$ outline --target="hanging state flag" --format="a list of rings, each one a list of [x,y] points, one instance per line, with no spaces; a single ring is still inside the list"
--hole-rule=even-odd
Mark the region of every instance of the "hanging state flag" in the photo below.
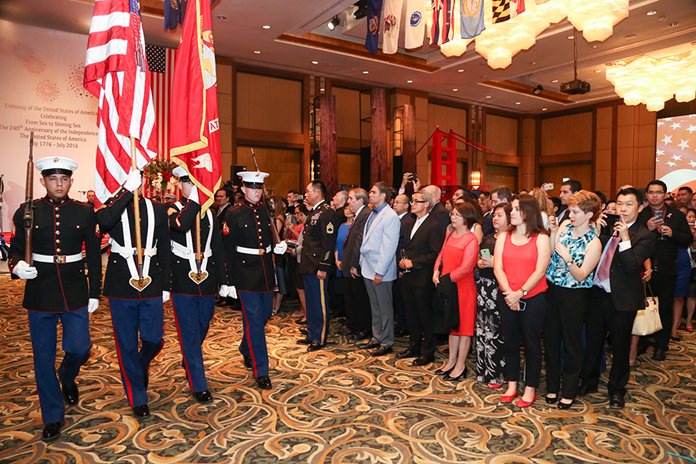
[[[189,0],[183,27],[181,42],[176,53],[170,108],[170,159],[187,170],[192,181],[198,188],[201,207],[204,213],[214,202],[214,193],[221,184],[221,168],[220,139],[217,97],[216,65],[209,0]]]
[[[461,26],[461,37],[465,39],[472,39],[478,36],[485,29],[484,22],[484,10],[483,8],[484,0],[461,0],[460,6]]]
[[[424,40],[426,4],[430,0],[407,0],[406,7],[406,19],[404,31],[405,41],[405,49],[411,49],[422,47]]]
[[[444,22],[443,13],[443,0],[431,0],[430,11],[431,15],[429,35],[429,41],[430,45],[439,45],[441,37],[441,27]]]
[[[365,46],[371,54],[376,54],[378,47],[378,41],[380,25],[380,16],[382,8],[382,0],[367,0],[367,28]]]
[[[382,51],[386,54],[395,54],[398,50],[398,43],[400,32],[401,15],[403,6],[403,0],[385,0],[382,15],[383,30],[382,35]]]
[[[506,21],[510,19],[510,0],[492,0],[492,23],[500,23]]]
[[[510,0],[510,14],[511,18],[513,18],[522,13],[525,11],[525,0]]]
[[[139,1],[135,0],[96,0],[86,51],[84,75],[84,87],[99,100],[97,119],[98,129],[98,143],[96,159],[95,194],[99,204],[105,202],[125,182],[134,157],[140,170],[157,155],[157,132],[144,39],[140,17]],[[135,140],[135,153],[131,153],[131,138]]]
[[[442,14],[443,20],[441,31],[442,36],[440,42],[442,44],[446,43],[454,39],[455,21],[455,0],[443,0],[443,9],[442,7],[443,15]]]

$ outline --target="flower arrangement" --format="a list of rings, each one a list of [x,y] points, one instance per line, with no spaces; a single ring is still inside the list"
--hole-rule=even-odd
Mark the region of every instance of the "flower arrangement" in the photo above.
[[[177,182],[176,177],[173,177],[172,172],[177,165],[169,160],[161,159],[156,159],[147,164],[144,170],[144,175],[148,180],[149,186],[158,193],[158,195],[161,199],[166,192],[169,186],[175,186]]]

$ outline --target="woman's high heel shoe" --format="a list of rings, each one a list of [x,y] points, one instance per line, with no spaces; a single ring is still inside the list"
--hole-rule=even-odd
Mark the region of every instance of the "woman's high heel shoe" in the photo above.
[[[500,401],[499,399],[500,403],[512,403],[513,400],[518,397],[518,393],[517,391],[510,395],[502,396],[501,395]]]
[[[457,382],[462,380],[466,378],[467,370],[467,368],[465,368],[460,375],[459,375],[455,377],[450,376],[449,373],[444,376],[443,380],[448,381]]]
[[[520,398],[515,405],[521,408],[526,408],[532,405],[536,400],[536,395],[535,393],[531,401],[527,401],[522,398]]]
[[[433,372],[436,375],[442,376],[446,376],[454,369],[454,365],[452,368],[445,370],[439,368]]]

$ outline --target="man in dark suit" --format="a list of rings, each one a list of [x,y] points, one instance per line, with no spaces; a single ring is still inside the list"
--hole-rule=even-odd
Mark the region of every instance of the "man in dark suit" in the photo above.
[[[638,212],[643,198],[639,190],[631,187],[620,190],[617,197],[617,208],[620,218],[614,227],[615,233],[610,237],[602,235],[603,251],[594,279],[593,303],[589,309],[587,324],[587,337],[586,356],[581,377],[580,395],[595,392],[599,383],[601,358],[607,331],[611,335],[613,360],[608,385],[610,407],[619,409],[624,407],[627,382],[630,374],[629,355],[633,324],[637,311],[644,308],[645,304],[642,279],[643,263],[653,252],[655,245],[655,237],[638,219]]]
[[[655,251],[651,257],[653,268],[650,286],[659,300],[660,316],[663,329],[654,335],[654,347],[653,359],[660,361],[665,360],[670,339],[673,320],[673,306],[677,272],[677,250],[688,246],[694,240],[684,214],[676,208],[666,205],[667,187],[662,180],[653,180],[646,186],[646,194],[649,206],[643,209],[638,218],[638,222],[647,227],[657,239]],[[649,342],[644,337],[641,347],[641,351],[645,350]]]
[[[440,187],[433,185],[429,185],[422,188],[421,191],[425,191],[432,199],[432,204],[429,213],[441,227],[444,233],[450,223],[449,211],[447,209],[441,202],[442,191]]]
[[[409,347],[396,355],[399,359],[412,357],[416,358],[412,363],[415,367],[433,363],[435,346],[432,328],[432,301],[434,286],[432,281],[433,267],[444,240],[445,231],[429,213],[433,200],[428,191],[424,190],[414,193],[411,201],[413,216],[403,218],[397,255],[401,279],[401,290],[405,307],[409,333]]]
[[[499,186],[491,192],[490,206],[492,211],[497,205],[512,202],[512,194],[509,188],[504,186]],[[484,236],[488,235],[494,232],[494,228],[492,222],[492,214],[483,217],[482,226],[482,231]]]
[[[559,192],[559,195],[563,209],[559,212],[557,214],[556,220],[559,225],[565,220],[569,219],[569,214],[567,204],[568,199],[575,193],[582,190],[582,185],[579,181],[572,179],[568,179],[561,184]]]
[[[355,216],[343,247],[343,260],[340,265],[344,275],[348,276],[348,301],[345,307],[348,327],[354,339],[359,340],[367,338],[370,334],[371,324],[371,318],[369,298],[362,277],[355,277],[355,274],[359,274],[360,247],[363,239],[365,224],[371,212],[368,206],[368,192],[360,187],[349,190],[347,202],[348,206]],[[351,273],[352,268],[355,272]]]

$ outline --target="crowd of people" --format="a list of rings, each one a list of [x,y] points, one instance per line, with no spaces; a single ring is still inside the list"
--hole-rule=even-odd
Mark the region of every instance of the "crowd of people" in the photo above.
[[[24,229],[27,208],[20,207],[13,217],[16,233],[10,247],[9,266],[13,277],[27,280],[23,305],[28,310],[37,385],[44,423],[43,440],[52,441],[60,435],[65,408],[80,401],[76,377],[90,355],[89,314],[98,308],[101,294],[108,298],[124,392],[137,418],[149,417],[148,401],[149,367],[162,348],[164,303],[171,297],[186,379],[196,402],[208,403],[213,400],[205,375],[203,344],[216,306],[239,300],[243,329],[239,350],[259,389],[272,389],[264,327],[288,294],[296,292],[301,304],[304,337],[298,340],[310,352],[326,349],[331,317],[343,315],[350,340],[375,358],[392,354],[396,336],[408,336],[407,347],[393,355],[416,366],[428,366],[447,383],[467,379],[469,354],[475,354],[475,379],[502,392],[499,401],[525,408],[534,404],[545,363],[545,402],[571,409],[579,396],[597,392],[610,334],[611,369],[607,386],[610,407],[623,409],[630,369],[638,362],[638,356],[652,346],[654,361],[664,361],[671,340],[678,340],[684,305],[687,309],[685,330],[691,331],[696,297],[695,261],[696,213],[692,189],[682,186],[674,200],[661,180],[653,180],[643,189],[623,185],[612,199],[583,189],[576,179],[562,182],[559,198],[551,198],[540,188],[514,193],[503,185],[489,192],[458,189],[444,203],[440,186],[421,186],[417,175],[405,173],[399,190],[378,181],[368,191],[358,186],[330,195],[323,181],[311,180],[302,194],[290,190],[285,197],[264,195],[265,172],[240,172],[241,187],[215,191],[215,206],[202,214],[198,190],[184,168],[176,168],[182,199],[158,204],[140,196],[141,173],[133,170],[117,193],[100,208],[71,200],[68,195],[77,163],[65,157],[49,157],[35,162],[47,195],[32,202],[32,228]],[[632,335],[635,316],[645,304],[646,290],[658,296],[662,330],[646,338]],[[103,233],[109,233],[111,249],[103,281],[99,245]],[[63,326],[65,356],[55,372],[57,323]],[[447,358],[435,367],[437,345],[446,339]]]

